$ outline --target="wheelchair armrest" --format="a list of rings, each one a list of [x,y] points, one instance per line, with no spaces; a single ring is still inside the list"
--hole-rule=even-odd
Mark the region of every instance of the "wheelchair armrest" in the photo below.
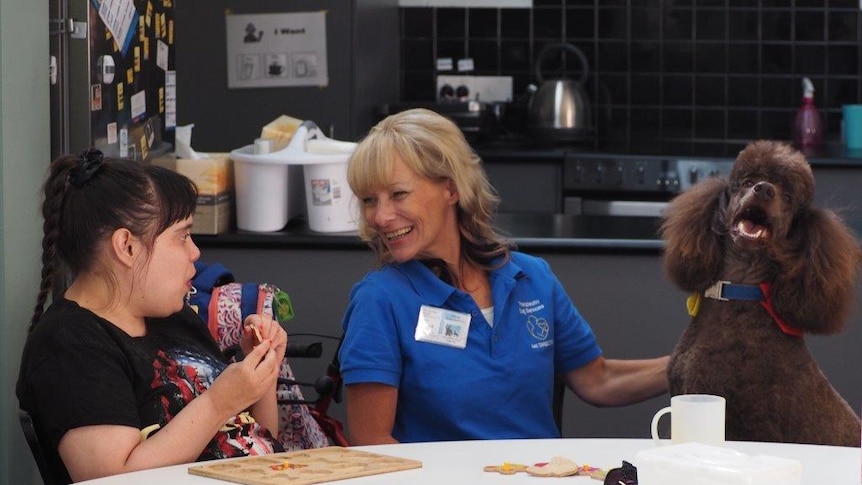
[[[322,356],[323,346],[321,342],[314,342],[307,344],[298,344],[288,343],[285,356],[289,358],[318,358]]]

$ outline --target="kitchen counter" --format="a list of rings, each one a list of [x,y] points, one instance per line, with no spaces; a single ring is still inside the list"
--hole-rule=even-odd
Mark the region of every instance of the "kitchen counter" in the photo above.
[[[622,217],[567,215],[557,195],[562,191],[562,160],[567,152],[576,150],[572,147],[540,148],[524,144],[492,144],[477,146],[477,151],[487,162],[489,176],[503,197],[502,213],[497,216],[497,226],[502,233],[513,240],[519,248],[526,251],[559,252],[569,251],[605,253],[612,252],[658,254],[664,245],[657,235],[659,219],[654,217]],[[816,180],[815,202],[818,206],[837,209],[856,232],[862,235],[862,214],[857,190],[862,184],[862,150],[849,151],[841,147],[828,146],[808,155]],[[304,220],[300,218],[290,222],[282,231],[263,233],[236,231],[213,236],[195,235],[195,241],[202,248],[225,249],[368,249],[355,233],[319,233],[311,231]],[[509,170],[507,167],[519,164],[527,168],[527,173]],[[621,148],[614,152],[627,157],[634,154]],[[685,158],[668,151],[665,156],[672,158]],[[713,156],[712,160],[726,159],[730,163],[732,157]],[[731,153],[733,144],[724,144],[725,151]],[[606,152],[600,156],[616,156]]]
[[[497,216],[497,227],[502,234],[512,239],[521,250],[541,249],[552,251],[559,250],[586,249],[601,252],[626,251],[645,252],[658,252],[663,244],[657,235],[659,219],[651,217],[576,216],[559,214],[515,213],[504,213]],[[303,220],[294,220],[282,231],[263,233],[240,231],[212,236],[195,235],[194,240],[201,248],[261,248],[363,249],[367,247],[355,233],[319,233],[311,231]]]
[[[733,161],[747,143],[724,143],[698,144],[682,142],[657,142],[653,144],[632,146],[621,143],[597,148],[582,144],[563,144],[548,146],[538,145],[523,137],[515,137],[498,140],[494,139],[474,142],[473,147],[483,160],[491,160],[501,162],[523,159],[538,160],[551,160],[560,159],[569,154],[576,154],[584,156],[631,157],[658,157],[670,159],[697,159]],[[862,149],[849,149],[842,145],[831,143],[815,149],[802,150],[812,167],[828,167],[862,168]]]

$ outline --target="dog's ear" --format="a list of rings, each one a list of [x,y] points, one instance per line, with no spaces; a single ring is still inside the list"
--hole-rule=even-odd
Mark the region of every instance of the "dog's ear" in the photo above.
[[[781,253],[771,255],[779,267],[772,291],[776,311],[791,325],[796,326],[809,333],[818,334],[836,333],[842,330],[854,301],[855,285],[862,260],[862,250],[854,235],[834,211],[810,207],[797,216],[789,237],[789,243]]]
[[[701,181],[672,200],[664,213],[660,233],[665,242],[664,255],[664,269],[669,278],[683,290],[700,292],[708,287],[719,275],[724,257],[724,236],[727,231],[724,220],[724,213],[729,199],[729,186],[726,180],[716,177]]]

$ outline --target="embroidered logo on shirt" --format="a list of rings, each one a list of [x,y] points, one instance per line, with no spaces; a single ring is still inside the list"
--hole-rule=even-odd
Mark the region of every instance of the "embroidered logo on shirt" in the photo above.
[[[550,331],[550,327],[548,321],[535,313],[545,309],[545,305],[540,300],[536,299],[531,301],[518,301],[518,309],[519,313],[527,316],[526,323],[526,327],[528,331],[533,337],[541,342],[533,344],[532,347],[536,348],[551,345],[552,341],[547,341]]]
[[[527,320],[527,327],[529,331],[532,336],[539,340],[544,340],[548,337],[549,331],[549,325],[547,321],[543,318],[537,317],[533,315],[530,315]]]

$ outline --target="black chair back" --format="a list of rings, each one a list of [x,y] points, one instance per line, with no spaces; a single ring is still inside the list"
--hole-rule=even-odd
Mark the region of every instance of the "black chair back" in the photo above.
[[[555,380],[553,394],[553,403],[552,407],[555,421],[558,428],[562,436],[563,421],[564,399],[567,387],[561,377],[555,377]]]
[[[309,406],[309,412],[329,439],[333,445],[345,447],[350,446],[341,422],[335,418],[329,415],[329,407],[333,401],[340,403],[342,399],[342,389],[343,385],[340,370],[340,362],[338,356],[341,346],[342,338],[325,335],[316,336],[339,340],[333,358],[327,369],[327,375],[320,377],[313,383],[295,381],[279,378],[279,383],[292,384],[314,388],[317,394],[316,398],[309,400],[278,400],[279,404],[304,404]],[[319,358],[322,354],[322,345],[318,341],[314,345],[314,352],[298,350],[303,348],[303,344],[288,344],[287,357],[306,357]],[[295,345],[295,349],[291,349],[291,345]]]
[[[25,410],[19,409],[18,413],[21,426],[29,447],[38,467],[44,485],[67,485],[71,483],[69,475],[56,450],[51,448],[48,441],[39,431],[31,415]]]

